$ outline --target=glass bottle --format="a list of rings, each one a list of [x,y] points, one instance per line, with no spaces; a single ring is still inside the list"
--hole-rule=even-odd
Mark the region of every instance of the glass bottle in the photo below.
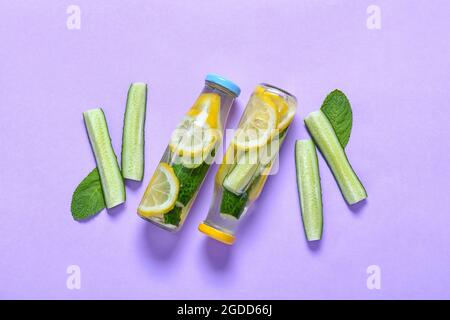
[[[215,183],[213,199],[206,220],[199,225],[199,231],[223,243],[232,244],[235,239],[235,233],[240,223],[246,216],[249,208],[257,200],[276,161],[279,150],[296,112],[297,102],[295,96],[274,86],[266,84],[259,84],[254,91],[239,122],[239,126],[226,152],[215,177]]]
[[[239,87],[229,80],[214,74],[208,74],[205,80],[205,86],[194,104],[187,112],[182,120],[172,134],[168,145],[149,183],[138,208],[138,215],[164,229],[171,231],[176,231],[182,226],[201,186],[208,170],[222,141],[223,133],[230,109],[235,99],[240,93]]]

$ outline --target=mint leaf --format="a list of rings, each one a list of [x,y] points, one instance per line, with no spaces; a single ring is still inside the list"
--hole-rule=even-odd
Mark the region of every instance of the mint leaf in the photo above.
[[[330,122],[340,143],[344,149],[347,144],[350,137],[352,126],[352,111],[351,106],[347,98],[344,93],[337,89],[327,95],[322,105],[321,110],[326,116]]]
[[[181,220],[181,216],[182,208],[178,206],[175,206],[172,210],[165,214],[164,215],[164,223],[167,224],[171,224],[177,226],[179,226],[179,224]]]
[[[179,181],[180,185],[180,189],[177,200],[186,206],[194,196],[202,182],[210,166],[207,162],[203,162],[199,167],[193,169],[185,167],[181,164],[174,164],[173,167],[175,174]]]
[[[220,212],[223,214],[227,214],[239,219],[244,210],[248,200],[248,196],[246,192],[241,195],[237,195],[229,191],[224,188],[223,191],[222,198],[220,206]]]
[[[71,210],[73,218],[78,221],[87,219],[91,217],[100,211],[105,208],[105,203],[99,174],[97,167],[85,177],[77,187],[73,194],[72,199],[71,206]]]

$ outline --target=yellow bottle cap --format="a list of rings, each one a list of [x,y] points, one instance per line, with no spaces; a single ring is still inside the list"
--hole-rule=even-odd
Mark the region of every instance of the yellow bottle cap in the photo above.
[[[212,227],[204,223],[200,223],[202,224],[199,224],[198,229],[199,231],[216,240],[226,244],[228,245],[232,245],[235,241],[235,237],[232,235]]]

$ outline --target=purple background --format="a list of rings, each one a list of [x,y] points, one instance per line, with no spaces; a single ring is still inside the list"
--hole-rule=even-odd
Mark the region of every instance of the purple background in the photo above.
[[[450,298],[449,123],[449,2],[443,1],[255,1],[12,1],[0,0],[0,98],[1,102],[0,185],[0,298],[214,298]],[[197,232],[197,225],[206,215],[210,203],[215,167],[209,175],[181,233],[169,234],[140,219],[135,213],[139,200],[176,124],[198,95],[207,72],[216,72],[240,84],[243,93],[231,114],[228,127],[234,127],[254,86],[260,82],[272,83],[294,93],[299,99],[298,113],[281,152],[279,173],[270,178],[251,216],[241,228],[234,246],[226,247]],[[302,121],[306,114],[319,108],[327,92],[340,87],[350,98],[354,114],[353,132],[346,153],[369,193],[367,204],[350,209],[344,201],[329,169],[319,155],[324,204],[324,234],[320,246],[308,246],[304,238],[296,189],[293,149],[295,140],[308,137]],[[95,165],[82,119],[84,109],[104,107],[116,153],[120,155],[123,114],[128,86],[133,81],[146,81],[149,85],[146,137],[146,171],[144,184],[128,184],[126,204],[83,223],[74,222],[69,211],[73,189]],[[74,3],[82,7],[81,30],[69,31],[66,27],[66,7]],[[370,30],[366,28],[367,8],[373,2],[381,7],[382,30]],[[379,264],[382,273],[381,290],[366,289],[366,267]],[[66,289],[66,267],[73,264],[81,267],[81,290]]]

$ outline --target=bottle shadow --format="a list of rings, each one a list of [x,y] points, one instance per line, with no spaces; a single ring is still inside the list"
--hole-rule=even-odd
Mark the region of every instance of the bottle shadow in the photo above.
[[[179,232],[171,232],[163,229],[155,225],[150,222],[144,222],[143,220],[138,242],[141,244],[143,252],[149,253],[155,258],[161,261],[165,261],[170,259],[174,254],[179,246],[179,244],[185,233],[182,228]]]
[[[227,271],[230,264],[232,253],[233,248],[229,245],[221,243],[216,240],[207,237],[203,242],[203,251],[209,264],[214,270],[219,271]]]

